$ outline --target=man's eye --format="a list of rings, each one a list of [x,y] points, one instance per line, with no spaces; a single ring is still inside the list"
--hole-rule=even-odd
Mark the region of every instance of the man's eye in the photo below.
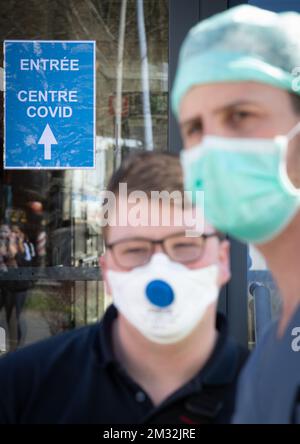
[[[174,245],[173,248],[178,249],[176,250],[180,249],[192,247],[195,245],[191,243],[190,244],[188,243],[178,243]]]
[[[235,113],[236,115],[236,117],[241,118],[246,118],[251,116],[252,114],[252,113],[245,111],[240,111]]]
[[[188,129],[187,127],[187,135],[189,136],[193,136],[191,135],[197,134],[202,131],[202,127],[200,123],[198,124],[191,125]]]
[[[248,111],[237,111],[235,112],[234,112],[228,116],[228,121],[233,124],[237,124],[245,121],[249,119],[254,117],[254,114]]]
[[[147,250],[143,248],[130,248],[132,249],[128,249],[123,252],[126,254],[141,254],[147,252]]]

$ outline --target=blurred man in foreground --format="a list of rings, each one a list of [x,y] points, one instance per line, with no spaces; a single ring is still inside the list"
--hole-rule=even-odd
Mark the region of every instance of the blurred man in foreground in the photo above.
[[[218,229],[246,242],[254,243],[265,258],[280,288],[283,304],[280,320],[270,329],[253,354],[241,378],[235,422],[258,423],[281,423],[300,422],[300,356],[296,342],[300,329],[300,288],[299,265],[300,237],[300,90],[299,86],[300,58],[300,15],[296,13],[277,14],[247,5],[242,5],[212,17],[195,26],[189,33],[181,49],[178,69],[173,92],[173,108],[180,123],[185,149],[182,154],[186,190],[205,190],[205,216]]]

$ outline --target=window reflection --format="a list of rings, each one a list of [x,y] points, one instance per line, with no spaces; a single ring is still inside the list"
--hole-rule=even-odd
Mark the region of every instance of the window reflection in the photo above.
[[[8,349],[13,350],[27,343],[94,320],[100,317],[105,307],[102,283],[97,280],[98,258],[102,251],[102,238],[99,223],[99,195],[105,188],[109,177],[121,159],[131,150],[152,148],[147,141],[149,130],[145,128],[151,122],[151,136],[154,149],[167,150],[168,120],[168,0],[84,0],[51,1],[46,4],[37,0],[16,2],[9,0],[1,3],[0,26],[1,41],[6,39],[71,40],[96,40],[96,86],[97,96],[96,123],[96,170],[36,171],[4,171],[1,164],[0,176],[0,326],[6,328]],[[73,267],[82,269],[83,281],[71,278]],[[95,274],[87,278],[84,270],[95,270]],[[1,148],[3,145],[3,130],[1,132]],[[143,62],[145,54],[147,58],[147,65]]]
[[[257,311],[263,309],[264,315],[261,319],[266,323],[265,327],[267,327],[268,323],[278,318],[280,314],[281,306],[281,300],[280,293],[271,273],[268,269],[267,265],[263,257],[253,245],[250,245],[248,252],[248,274],[249,292],[248,296],[249,308],[248,315],[249,337],[249,343],[252,348],[258,340],[256,336],[256,328],[259,328],[256,324],[256,318],[259,314]],[[265,289],[264,297],[265,297],[263,304],[259,306],[255,304],[255,298],[259,297],[262,298],[260,293],[255,294],[254,289],[261,286]],[[271,316],[265,316],[268,312]]]

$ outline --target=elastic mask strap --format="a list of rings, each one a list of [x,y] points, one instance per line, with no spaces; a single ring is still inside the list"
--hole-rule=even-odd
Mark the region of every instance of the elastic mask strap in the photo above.
[[[291,141],[300,131],[300,122],[298,122],[288,133],[286,137],[287,137],[288,141]]]
[[[279,173],[282,181],[285,187],[291,195],[297,197],[300,203],[300,189],[295,187],[293,183],[291,181],[288,175],[287,170],[287,151],[289,142],[300,132],[300,122],[299,122],[287,133],[286,137],[287,143],[280,146],[282,147],[281,154],[281,160],[279,168]]]
[[[203,156],[205,149],[205,148],[202,143],[197,144],[187,149],[183,148],[180,153],[180,156],[183,161],[185,161],[192,162],[197,160]]]

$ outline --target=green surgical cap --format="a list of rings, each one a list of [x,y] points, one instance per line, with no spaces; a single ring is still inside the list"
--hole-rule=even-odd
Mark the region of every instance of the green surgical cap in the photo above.
[[[185,39],[181,48],[175,81],[172,92],[172,106],[174,113],[178,116],[180,103],[183,97],[192,86],[220,82],[254,81],[267,84],[300,94],[299,86],[295,88],[296,76],[300,76],[300,14],[293,12],[275,13],[248,5],[241,5],[211,17],[201,22],[191,29]]]

